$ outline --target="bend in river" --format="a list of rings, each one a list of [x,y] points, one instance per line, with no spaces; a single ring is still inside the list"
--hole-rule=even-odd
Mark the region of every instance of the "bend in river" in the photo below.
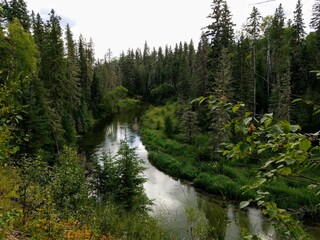
[[[245,211],[240,211],[236,204],[224,201],[216,197],[208,195],[199,191],[189,184],[173,178],[156,169],[148,160],[148,153],[138,134],[140,111],[132,111],[117,115],[111,121],[98,124],[82,139],[80,144],[90,162],[90,156],[108,151],[112,154],[116,153],[119,147],[120,141],[124,139],[129,139],[131,146],[136,148],[136,153],[144,162],[146,170],[144,174],[148,181],[144,185],[147,196],[154,201],[150,215],[160,216],[164,226],[173,231],[178,232],[181,236],[185,236],[189,230],[189,224],[186,216],[188,209],[196,209],[205,220],[213,227],[220,231],[225,240],[235,240],[240,238],[241,228],[245,227],[253,233],[258,235],[262,240],[276,239],[276,234],[270,223],[262,216],[261,211],[253,208],[249,208]],[[316,232],[312,231],[314,236]]]

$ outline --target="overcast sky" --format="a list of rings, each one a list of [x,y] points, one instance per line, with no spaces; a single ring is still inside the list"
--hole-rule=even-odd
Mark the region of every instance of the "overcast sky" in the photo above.
[[[96,58],[103,58],[104,55],[110,48],[114,56],[118,56],[121,52],[130,49],[143,48],[145,40],[150,47],[156,47],[168,45],[172,46],[181,41],[189,42],[191,39],[197,44],[201,34],[201,29],[209,24],[210,20],[206,17],[211,13],[211,6],[212,0],[97,0],[83,1],[61,0],[26,0],[29,11],[33,10],[40,13],[45,20],[50,10],[54,9],[58,15],[62,16],[62,27],[69,23],[75,38],[78,39],[80,32],[87,39],[92,38],[96,54]],[[231,10],[236,30],[239,30],[245,22],[251,11],[254,3],[260,3],[255,5],[263,16],[269,15],[273,15],[277,6],[282,2],[287,18],[292,18],[297,0],[276,0],[266,3],[261,3],[268,0],[227,0],[228,4]],[[309,25],[312,7],[315,0],[301,0],[304,7],[303,12],[306,26]]]

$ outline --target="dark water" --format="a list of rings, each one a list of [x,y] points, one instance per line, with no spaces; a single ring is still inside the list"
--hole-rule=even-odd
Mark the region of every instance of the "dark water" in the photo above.
[[[197,190],[188,184],[175,179],[163,173],[150,164],[148,160],[148,153],[137,132],[139,125],[139,118],[140,114],[137,110],[116,116],[109,122],[104,122],[95,126],[82,140],[80,144],[90,160],[91,155],[95,154],[99,155],[106,151],[110,151],[113,155],[117,152],[121,140],[125,139],[129,139],[132,147],[136,147],[136,152],[141,159],[143,159],[146,169],[144,174],[148,181],[144,185],[147,196],[152,199],[154,204],[150,213],[152,215],[160,218],[164,225],[182,236],[186,236],[192,223],[186,219],[192,209],[196,209],[196,219],[201,219],[205,222],[208,222],[212,227],[216,228],[220,235],[224,236],[224,240],[235,240],[240,239],[241,228],[244,227],[264,240],[277,239],[275,231],[268,221],[263,217],[261,211],[253,208],[249,208],[245,211],[239,211],[238,204],[234,204],[222,200],[217,197],[210,196]],[[316,237],[320,227],[310,228],[309,229],[312,235]]]

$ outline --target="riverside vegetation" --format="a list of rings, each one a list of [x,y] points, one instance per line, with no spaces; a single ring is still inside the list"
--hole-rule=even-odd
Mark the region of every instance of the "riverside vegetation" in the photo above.
[[[317,173],[319,166],[319,76],[320,62],[320,0],[315,0],[310,25],[311,31],[306,33],[301,1],[297,0],[293,18],[286,21],[285,11],[280,3],[273,16],[262,16],[254,6],[244,28],[236,36],[227,0],[213,0],[209,17],[211,23],[203,28],[197,48],[192,41],[150,50],[146,41],[142,49],[130,49],[115,59],[109,50],[104,59],[95,59],[93,40],[87,41],[82,35],[75,41],[69,25],[61,27],[61,19],[53,9],[45,22],[39,14],[28,11],[25,0],[13,0],[0,2],[0,232],[0,238],[59,239],[166,239],[175,238],[160,227],[158,221],[147,214],[149,202],[142,189],[141,167],[134,152],[125,141],[116,156],[105,155],[99,160],[105,163],[88,170],[78,148],[78,138],[85,134],[97,120],[107,120],[120,111],[137,106],[140,102],[148,102],[158,107],[151,108],[143,118],[142,137],[150,152],[150,160],[161,169],[174,176],[185,179],[208,192],[239,200],[242,208],[255,203],[280,229],[281,239],[307,239],[296,219],[302,216],[315,219],[319,216],[318,198],[319,180]],[[244,232],[244,238],[257,239]],[[199,238],[205,239],[210,237],[199,234]]]

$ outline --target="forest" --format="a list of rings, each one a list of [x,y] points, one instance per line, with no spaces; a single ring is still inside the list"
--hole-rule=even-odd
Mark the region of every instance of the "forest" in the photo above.
[[[93,40],[80,35],[76,40],[69,25],[61,27],[61,19],[53,9],[48,14],[47,20],[43,20],[40,14],[29,10],[24,0],[0,1],[0,239],[177,239],[147,212],[153,202],[144,193],[143,185],[146,180],[142,175],[143,168],[133,148],[124,140],[116,155],[103,154],[89,170],[79,146],[78,140],[99,121],[106,121],[118,113],[127,111],[146,103],[150,105],[142,117],[139,133],[149,153],[149,161],[162,171],[174,177],[185,180],[208,193],[238,201],[241,208],[256,206],[273,222],[281,239],[311,239],[300,224],[306,219],[317,222],[320,218],[320,179],[318,175],[320,159],[319,135],[320,128],[320,0],[314,0],[311,23],[304,22],[301,0],[297,0],[293,19],[287,19],[281,3],[272,16],[262,16],[255,5],[240,32],[236,32],[227,0],[213,0],[207,14],[212,24],[199,29],[199,42],[180,42],[175,45],[156,48],[148,46],[147,39],[141,49],[129,49],[114,58],[109,50],[103,59],[96,59]],[[191,233],[188,239],[221,239],[208,226],[199,233]],[[260,239],[243,229],[241,239]],[[313,30],[307,32],[306,24]]]

